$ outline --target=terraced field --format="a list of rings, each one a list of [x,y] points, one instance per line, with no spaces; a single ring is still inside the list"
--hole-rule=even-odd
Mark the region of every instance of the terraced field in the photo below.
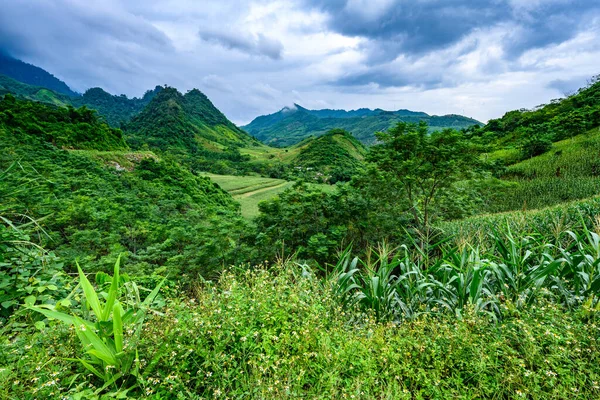
[[[280,193],[294,185],[294,182],[277,179],[267,178],[255,176],[239,176],[221,175],[206,173],[204,175],[209,177],[222,188],[228,192],[240,203],[242,215],[246,218],[255,218],[258,214],[258,202],[265,200],[272,199]],[[331,185],[315,184],[313,186],[318,187],[325,191],[330,191],[335,188]]]

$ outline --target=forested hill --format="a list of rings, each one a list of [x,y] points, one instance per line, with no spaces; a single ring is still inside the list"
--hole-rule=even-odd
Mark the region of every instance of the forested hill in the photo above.
[[[483,125],[479,121],[459,115],[431,116],[425,113],[406,110],[391,111],[362,109],[350,111],[338,110],[309,110],[298,105],[291,107],[286,107],[276,113],[258,117],[249,124],[241,127],[252,135],[265,143],[280,147],[292,145],[312,135],[321,135],[334,128],[340,128],[348,131],[364,144],[369,145],[375,143],[376,139],[374,133],[378,131],[385,131],[395,124],[400,121],[417,123],[423,121],[427,122],[431,131],[440,130],[447,128],[461,129],[476,125]]]
[[[234,222],[239,206],[230,196],[207,178],[192,173],[167,155],[159,156],[149,151],[133,152],[125,143],[119,129],[110,128],[90,110],[59,107],[19,99],[7,94],[0,102],[0,200],[2,216],[31,225],[29,218],[36,221],[43,233],[39,235],[40,244],[72,265],[77,258],[90,270],[99,269],[121,252],[127,253],[133,271],[150,271],[165,265],[173,274],[186,268],[188,272],[196,268],[204,273],[222,262],[230,263],[221,244],[226,242],[213,231],[214,214],[229,215],[223,219]],[[187,255],[182,260],[182,249]]]
[[[99,114],[105,118],[108,123],[112,126],[118,127],[121,123],[125,123],[129,121],[136,115],[140,113],[143,109],[163,87],[157,85],[153,90],[149,90],[140,98],[135,97],[131,99],[124,95],[113,95],[98,87],[89,89],[80,97],[73,100],[73,104],[77,106],[84,106],[97,110]]]
[[[180,151],[193,154],[203,150],[220,152],[230,147],[238,147],[257,142],[255,140],[228,120],[210,101],[203,93],[196,89],[189,91],[184,95],[175,89],[168,87],[161,90],[144,109],[141,113],[134,117],[132,121],[125,126],[130,142],[135,148],[146,144],[151,148],[156,148],[162,150]]]
[[[367,153],[365,146],[356,139],[348,132],[341,129],[334,129],[321,136],[309,138],[298,144],[299,150],[298,154],[291,163],[295,168],[301,171],[312,170],[324,175],[327,182],[332,183],[340,181],[348,181],[356,173]]]
[[[6,75],[0,75],[0,95],[10,93],[20,98],[61,106],[71,105],[75,107],[85,106],[96,111],[108,124],[114,127],[119,127],[124,123],[128,122],[143,109],[163,87],[157,86],[152,90],[148,90],[141,98],[129,98],[124,95],[113,95],[100,88],[92,88],[87,90],[83,95],[71,96],[51,90],[47,87],[31,85],[14,79]]]
[[[502,118],[490,120],[487,125],[479,129],[472,130],[487,143],[493,143],[501,147],[517,147],[533,140],[542,143],[555,142],[581,134],[593,128],[600,126],[600,76],[593,77],[587,86],[580,89],[572,95],[565,98],[552,100],[549,104],[541,105],[532,110],[523,109],[507,112]]]
[[[58,93],[43,87],[30,85],[13,79],[8,76],[0,74],[0,96],[10,93],[20,98],[56,105],[68,105],[72,103],[73,98],[70,97],[64,94]]]
[[[56,92],[70,96],[78,96],[78,94],[69,88],[67,84],[43,69],[38,67],[13,58],[0,52],[0,74],[6,75],[16,80],[30,85],[47,88]]]

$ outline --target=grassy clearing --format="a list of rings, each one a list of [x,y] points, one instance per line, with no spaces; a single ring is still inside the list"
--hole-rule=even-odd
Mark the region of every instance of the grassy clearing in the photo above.
[[[257,176],[243,176],[221,175],[205,173],[204,175],[209,177],[223,189],[230,193],[236,201],[240,202],[242,215],[246,218],[253,218],[257,216],[259,212],[258,205],[260,201],[272,199],[287,189],[291,188],[295,183],[279,179],[266,178]],[[335,186],[320,184],[310,184],[310,186],[329,192],[334,190]]]

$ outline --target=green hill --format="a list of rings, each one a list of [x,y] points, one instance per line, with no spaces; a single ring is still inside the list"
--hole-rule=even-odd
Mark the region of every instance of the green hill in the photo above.
[[[350,111],[338,110],[309,110],[298,105],[293,107],[286,107],[276,113],[258,117],[249,124],[242,128],[258,139],[270,145],[281,147],[292,145],[312,135],[319,136],[332,129],[339,128],[349,131],[353,136],[366,145],[374,144],[376,140],[374,133],[378,131],[385,131],[400,121],[417,123],[421,121],[427,122],[431,131],[447,128],[463,129],[473,125],[483,125],[476,120],[459,115],[431,116],[425,113],[406,110],[391,111],[362,109]]]
[[[215,152],[223,152],[230,147],[239,147],[256,142],[252,138],[229,121],[210,101],[205,95],[195,89],[183,95],[175,89],[167,87],[161,90],[144,109],[141,113],[134,117],[130,123],[125,127],[130,143],[137,148],[146,143],[150,148],[195,154],[203,150]]]
[[[566,98],[553,100],[548,104],[541,105],[531,110],[524,109],[507,112],[502,118],[490,120],[487,125],[479,129],[473,129],[474,134],[479,137],[486,143],[491,144],[497,148],[512,149],[517,149],[532,138],[545,139],[553,142],[563,140],[583,133],[593,128],[600,126],[600,77],[594,77],[587,86],[580,89],[572,95]]]
[[[297,145],[299,149],[298,153],[290,162],[292,166],[300,172],[310,173],[312,171],[318,175],[323,177],[323,180],[332,183],[349,180],[361,165],[367,151],[364,145],[357,140],[348,132],[341,129],[334,129],[321,136],[309,138]]]
[[[124,95],[117,96],[109,93],[100,88],[92,88],[87,90],[84,94],[71,97],[44,87],[36,86],[21,82],[4,75],[0,75],[0,96],[7,93],[11,93],[20,98],[61,106],[71,105],[75,107],[85,106],[96,111],[108,124],[114,127],[119,127],[124,123],[128,122],[136,115],[140,113],[143,109],[163,87],[157,86],[152,90],[148,90],[142,98],[129,98]]]
[[[77,109],[70,107],[59,107],[46,105],[41,103],[17,99],[10,94],[6,94],[0,103],[0,121],[17,139],[27,143],[34,141],[44,141],[60,148],[77,149],[113,150],[119,150],[128,148],[125,142],[121,130],[109,127],[98,119],[94,111],[84,107]]]
[[[43,69],[38,67],[13,58],[0,52],[0,74],[8,76],[18,81],[34,86],[46,88],[58,93],[73,97],[78,96],[78,94],[70,89],[65,82],[61,81],[53,75]]]

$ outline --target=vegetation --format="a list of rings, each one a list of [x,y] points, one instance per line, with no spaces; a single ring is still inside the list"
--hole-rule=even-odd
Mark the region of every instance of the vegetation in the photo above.
[[[65,106],[71,104],[71,99],[66,95],[57,93],[42,87],[29,85],[19,82],[4,75],[0,75],[0,96],[9,93],[20,98],[61,106]]]
[[[96,110],[106,121],[110,125],[116,127],[120,127],[125,123],[129,122],[133,117],[141,112],[163,87],[156,86],[155,89],[146,91],[142,98],[134,98],[130,99],[124,95],[112,95],[99,88],[93,88],[89,89],[81,96],[73,100],[73,106],[84,106]]]
[[[346,131],[339,129],[333,129],[324,135],[309,141],[306,145],[302,147],[298,155],[292,162],[292,166],[295,170],[294,173],[309,179],[332,183],[348,181],[358,172],[359,168],[363,166],[362,162],[367,152],[366,148]]]
[[[244,258],[237,243],[233,245],[222,239],[232,234],[223,227],[246,224],[238,215],[238,206],[229,195],[206,178],[194,174],[167,157],[161,158],[150,152],[133,152],[121,149],[124,145],[118,131],[97,120],[90,110],[56,109],[40,104],[20,101],[7,96],[0,104],[4,116],[0,121],[0,167],[4,170],[17,163],[4,178],[2,185],[10,193],[3,202],[10,210],[11,220],[25,221],[23,215],[44,221],[28,235],[41,235],[38,241],[45,249],[55,251],[70,262],[79,258],[92,270],[105,269],[108,263],[113,263],[118,253],[126,251],[129,266],[134,270],[150,272],[160,267],[191,270],[208,268],[216,268]],[[182,251],[187,248],[187,257],[197,259],[192,263],[183,262]],[[90,142],[84,132],[90,132],[97,140]],[[12,187],[23,187],[18,192],[11,191]],[[236,260],[227,258],[237,254],[241,257]],[[82,115],[90,121],[79,122]],[[54,146],[53,142],[68,150]],[[203,258],[211,254],[212,259]]]
[[[293,145],[300,142],[311,135],[320,136],[332,129],[344,129],[365,145],[375,144],[376,140],[374,133],[380,131],[385,131],[400,122],[414,123],[425,122],[429,125],[430,132],[447,128],[460,129],[482,124],[475,120],[460,115],[431,116],[425,113],[405,110],[391,111],[361,109],[353,111],[333,110],[309,110],[297,105],[291,108],[287,107],[274,114],[259,117],[242,128],[258,139],[269,145],[280,147]]]
[[[96,88],[83,95],[99,103],[105,118],[86,108],[33,102],[42,90],[6,80],[18,96],[3,93],[0,110],[0,398],[50,398],[97,399],[118,398],[298,398],[599,398],[600,232],[599,123],[595,118],[597,81],[568,98],[533,111],[514,112],[481,128],[432,130],[423,120],[427,115],[405,111],[288,110],[263,120],[273,126],[304,118],[296,127],[298,138],[311,121],[362,122],[372,130],[374,118],[388,121],[381,132],[369,131],[378,142],[366,150],[349,132],[337,128],[285,148],[268,148],[232,124],[197,89],[184,94],[166,86],[140,99],[115,98]],[[105,123],[130,118],[119,130]],[[395,120],[412,117],[416,123]]]

